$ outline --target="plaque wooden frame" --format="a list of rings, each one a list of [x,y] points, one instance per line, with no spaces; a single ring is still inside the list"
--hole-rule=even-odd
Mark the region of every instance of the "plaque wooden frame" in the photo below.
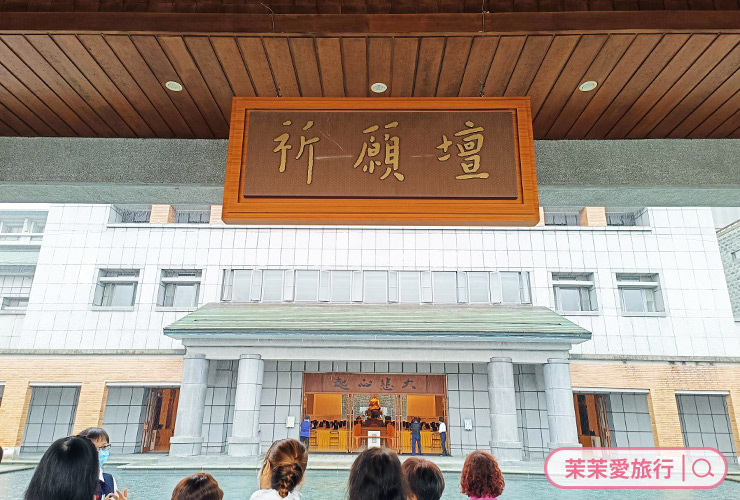
[[[529,97],[497,98],[252,98],[234,97],[232,107],[225,181],[222,221],[229,224],[266,224],[399,225],[419,225],[442,226],[454,225],[493,226],[533,226],[539,222],[539,211],[530,102]],[[276,110],[277,109],[311,110],[464,111],[513,110],[517,164],[518,197],[514,199],[413,199],[396,197],[390,198],[315,198],[303,197],[259,198],[242,196],[242,190],[246,142],[245,138],[248,131],[248,110]]]

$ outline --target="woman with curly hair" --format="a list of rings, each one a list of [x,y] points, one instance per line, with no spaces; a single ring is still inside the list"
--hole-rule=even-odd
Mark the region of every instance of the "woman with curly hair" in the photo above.
[[[470,500],[494,500],[503,492],[505,484],[504,479],[497,462],[491,454],[485,451],[477,450],[467,456],[463,466],[461,477],[461,492],[469,496]]]
[[[302,481],[307,465],[308,456],[307,451],[303,444],[294,439],[283,439],[274,442],[267,451],[259,476],[260,489],[251,495],[250,500],[296,500],[301,497],[294,490]]]

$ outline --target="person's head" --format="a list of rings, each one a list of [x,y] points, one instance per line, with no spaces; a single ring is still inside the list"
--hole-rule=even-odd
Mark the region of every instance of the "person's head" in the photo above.
[[[465,460],[461,476],[461,492],[469,496],[482,498],[487,496],[494,498],[500,496],[504,489],[505,484],[504,479],[497,462],[493,456],[488,452],[480,450],[476,450],[468,455]]]
[[[201,472],[187,477],[181,480],[176,486],[173,491],[172,500],[222,500],[224,493],[220,488],[216,480],[210,474]]]
[[[402,466],[402,470],[404,479],[408,488],[407,497],[408,500],[439,500],[444,490],[445,484],[442,473],[438,466],[432,462],[421,458],[412,457],[405,460]]]
[[[273,489],[277,491],[281,498],[284,498],[301,483],[306,469],[308,457],[306,448],[299,441],[292,439],[283,439],[274,442],[267,451],[260,474],[260,489]]]
[[[439,417],[439,422],[444,423],[444,417]]]
[[[87,438],[92,441],[96,448],[98,453],[98,458],[99,466],[102,468],[108,459],[110,454],[110,441],[109,436],[105,430],[101,428],[93,427],[95,428],[88,428],[80,432],[78,435]]]
[[[370,448],[359,454],[355,460],[351,468],[348,485],[348,500],[405,500],[405,490],[401,470],[401,464],[395,452],[385,448]]]
[[[304,420],[309,421],[310,421],[310,416],[308,415],[306,415],[304,419]]]
[[[99,468],[96,448],[88,438],[76,436],[71,436],[55,440],[44,454],[35,471],[24,496],[24,500],[54,500],[58,499],[73,500],[92,500],[98,487]]]

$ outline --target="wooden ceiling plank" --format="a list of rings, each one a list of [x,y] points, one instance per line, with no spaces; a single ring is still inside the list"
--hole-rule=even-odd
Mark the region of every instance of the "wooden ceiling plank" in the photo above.
[[[21,136],[18,132],[8,125],[0,118],[0,136],[7,136],[12,137]],[[4,119],[7,117],[4,115],[0,115]]]
[[[692,138],[691,135],[695,129],[724,108],[724,112],[725,118],[731,114],[735,110],[739,109],[737,102],[737,96],[740,91],[740,70],[737,70],[732,76],[727,79],[705,100],[699,103],[697,107],[675,128],[668,135],[669,138]],[[725,105],[729,102],[736,106],[729,113]],[[718,125],[722,122],[719,121],[714,124]]]
[[[415,37],[396,37],[393,42],[392,80],[391,83],[391,95],[394,97],[411,97],[413,93],[414,76],[416,71],[419,43],[419,39]]]
[[[604,111],[614,100],[655,47],[661,41],[661,34],[642,34],[637,36],[624,55],[614,69],[604,81],[599,83],[598,91],[589,102],[565,136],[568,139],[574,139],[581,138],[588,132]]]
[[[110,78],[106,74],[76,37],[72,35],[53,35],[52,38],[56,44],[80,70],[84,76],[97,90],[116,111],[138,137],[154,137],[154,133],[143,118]]]
[[[439,97],[454,97],[458,96],[472,46],[473,37],[447,37],[444,55],[440,72],[436,95]]]
[[[216,137],[226,138],[228,134],[230,114],[224,115],[207,85],[201,72],[193,60],[181,36],[158,36],[157,40],[179,77],[178,81],[188,90],[193,100]]]
[[[641,84],[630,98],[632,103],[623,100],[624,107],[621,111],[621,116],[614,115],[610,132],[606,126],[606,135],[598,137],[615,138],[625,138],[632,128],[634,128],[686,71],[716,39],[716,35],[710,34],[696,34],[691,36],[667,64],[657,60],[651,55],[636,74],[634,80],[641,83],[647,83],[645,88]],[[661,44],[665,48],[680,41],[688,35],[668,35],[654,51],[658,55]],[[666,55],[661,53],[661,58]]]
[[[316,38],[316,47],[319,66],[324,97],[344,97],[344,78],[342,68],[341,46],[338,38],[323,38]]]
[[[22,59],[24,64],[28,66],[44,83],[80,120],[78,132],[86,136],[94,136],[111,137],[116,135],[111,128],[88,104],[51,65],[29,42],[24,35],[4,35],[0,37],[11,50]]]
[[[545,57],[554,37],[547,35],[532,35],[528,36],[508,84],[504,93],[505,96],[525,96],[527,93]]]
[[[38,118],[49,126],[53,130],[55,135],[66,136],[73,136],[77,135],[73,129],[53,111],[19,80],[0,63],[0,81],[7,90],[11,94],[24,105],[30,109]],[[3,101],[7,103],[11,101]]]
[[[299,84],[302,97],[321,97],[323,93],[319,71],[315,45],[313,38],[303,37],[289,38],[289,43],[295,69]]]
[[[275,82],[270,68],[262,41],[259,37],[239,37],[237,40],[250,75],[258,97],[276,97],[276,92]]]
[[[192,36],[184,37],[185,44],[205,83],[219,108],[223,114],[224,119],[227,123],[230,121],[232,100],[235,94],[208,37]]]
[[[728,118],[727,120],[712,131],[705,137],[709,138],[730,138],[735,131],[740,129],[740,108],[735,108],[737,111]]]
[[[488,75],[499,40],[499,36],[484,36],[475,36],[473,42],[461,84],[459,94],[460,97],[478,97],[483,91],[487,75]]]
[[[531,100],[532,116],[536,116],[540,110],[547,97],[569,59],[579,40],[579,35],[557,35],[554,39],[527,93]]]
[[[125,137],[136,137],[137,135],[119,115],[116,109],[106,100],[92,83],[87,75],[83,74],[78,68],[48,35],[28,35],[25,37],[46,60],[67,82],[77,93],[86,102],[90,105],[98,116],[105,121],[114,132],[116,136]]]
[[[194,137],[193,133],[169,100],[161,84],[156,79],[128,36],[124,35],[103,36],[99,35],[79,35],[79,41],[145,121],[156,137],[166,138],[173,137]]]
[[[588,81],[595,81],[600,84],[594,91],[588,92],[577,91],[572,94],[544,137],[548,139],[563,139],[569,130],[589,103],[601,91],[601,85],[606,81],[613,70],[635,39],[635,34],[617,34],[610,36],[586,72],[581,78],[581,82]]]
[[[275,82],[279,89],[281,97],[301,97],[300,88],[296,76],[296,72],[288,43],[287,38],[283,37],[275,37],[269,36],[262,39]]]
[[[441,67],[441,63],[445,45],[445,39],[442,37],[422,37],[420,45],[413,92],[413,97],[435,97]]]
[[[366,38],[357,38],[351,37],[341,39],[342,54],[345,82],[345,93],[347,97],[367,97],[369,92],[367,78],[367,59]]]
[[[97,134],[85,123],[80,118],[52,89],[27,66],[25,62],[16,56],[5,43],[0,42],[0,60],[37,98],[41,100],[71,127],[76,135],[87,136],[96,136]]]
[[[2,117],[3,121],[19,135],[26,136],[35,136],[39,134],[34,130],[22,120],[20,116],[17,115],[12,111],[3,105],[2,99],[0,97],[0,117]]]
[[[498,97],[503,96],[508,85],[523,48],[526,41],[527,36],[502,36],[500,40],[485,82],[484,93],[486,97]]]
[[[687,34],[665,35],[625,86],[586,134],[585,138],[596,139],[601,139],[612,133],[620,133],[612,128],[622,120],[625,114],[630,112],[633,105],[672,59],[681,49],[689,38]],[[626,134],[628,129],[622,133]]]
[[[56,136],[57,132],[40,118],[28,107],[2,85],[0,85],[0,102],[33,130],[33,133],[27,134],[30,136],[38,135],[43,136]],[[0,78],[3,83],[8,84],[4,79]]]
[[[712,133],[729,121],[735,114],[739,117],[734,121],[733,126],[740,125],[740,90],[739,90],[726,101],[699,125],[686,136],[689,138],[704,138],[711,137]]]
[[[227,77],[234,94],[238,97],[255,97],[255,93],[253,85],[235,38],[229,37],[214,36],[210,38],[211,43]]]
[[[703,109],[706,117],[739,89],[738,82],[740,82],[740,74],[737,70],[740,66],[740,45],[736,45],[734,49],[723,59],[714,59],[720,62],[701,78],[677,105],[672,108],[648,135],[648,138],[683,137],[701,121],[689,120],[686,125],[685,134],[670,135],[678,125],[683,123],[696,110]],[[740,37],[736,37],[736,42],[740,42]],[[721,36],[720,39],[729,37]],[[732,74],[736,74],[735,79]],[[724,87],[724,92],[720,91]]]
[[[388,97],[391,93],[391,82],[393,51],[393,39],[386,37],[373,37],[369,39],[368,48],[368,70],[369,84],[380,83],[386,84],[388,89],[382,93],[370,92],[371,97]]]
[[[607,40],[607,35],[584,35],[579,42],[551,90],[533,122],[534,138],[542,138],[549,129],[573,93],[578,91],[577,87],[582,82],[583,76]]]
[[[663,92],[661,96],[656,96],[650,101],[652,105],[646,113],[642,114],[632,130],[626,134],[626,138],[634,138],[642,132],[644,138],[678,105],[721,59],[727,55],[738,42],[738,38],[728,37],[717,37],[706,50],[695,58],[685,58],[683,64],[670,65],[665,69],[667,74],[665,80],[660,82],[660,87]],[[673,74],[667,72],[673,70]]]

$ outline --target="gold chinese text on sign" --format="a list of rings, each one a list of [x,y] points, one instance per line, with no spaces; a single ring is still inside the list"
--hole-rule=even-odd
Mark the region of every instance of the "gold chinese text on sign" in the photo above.
[[[234,98],[222,220],[235,223],[300,223],[534,225],[539,218],[528,98],[499,99],[290,99]]]

